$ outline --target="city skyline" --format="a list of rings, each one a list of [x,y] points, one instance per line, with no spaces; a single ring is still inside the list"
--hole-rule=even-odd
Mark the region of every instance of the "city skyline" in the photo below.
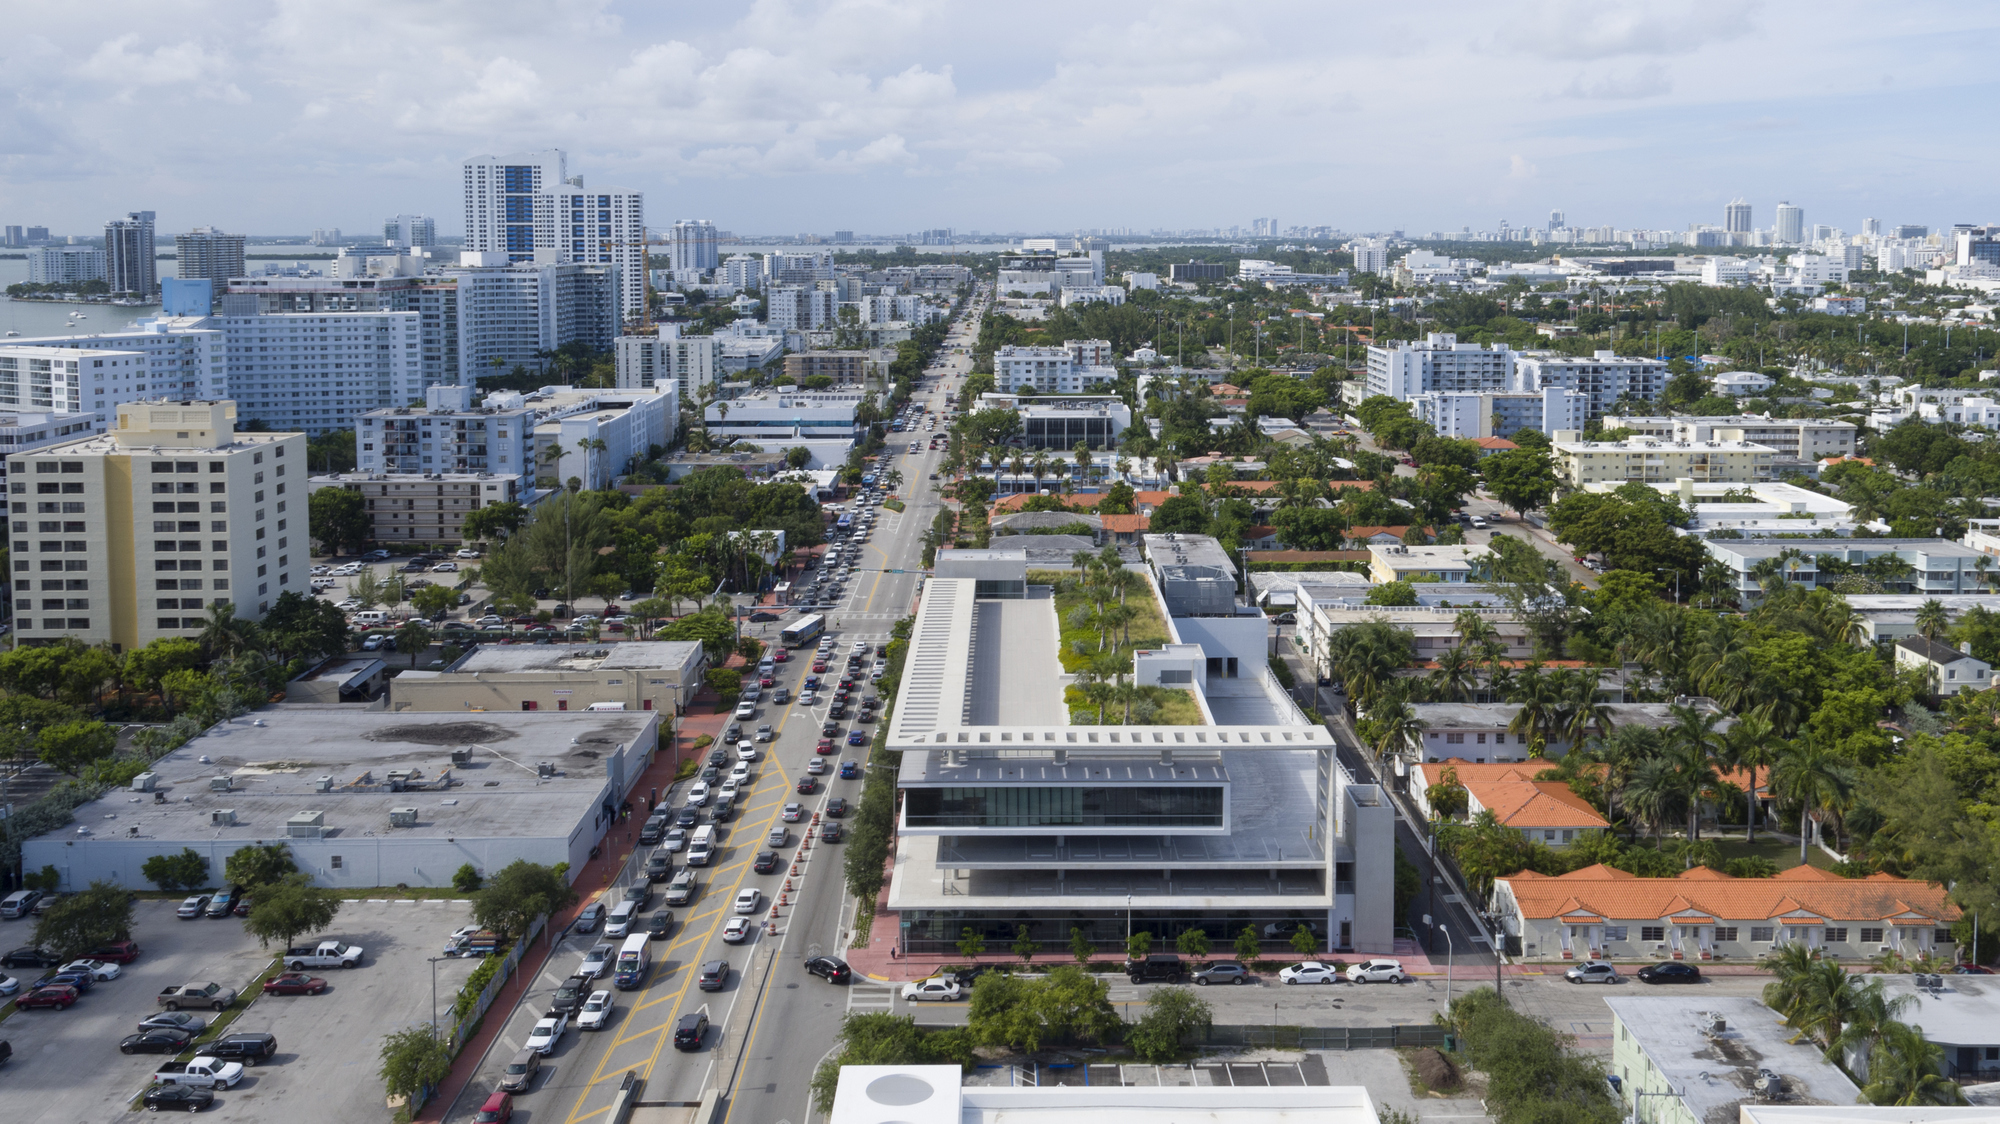
[[[15,104],[3,178],[8,221],[82,235],[133,209],[157,210],[163,233],[207,225],[252,234],[375,229],[385,213],[433,214],[444,237],[462,235],[458,164],[479,153],[563,148],[591,180],[647,193],[654,229],[695,214],[740,233],[1245,227],[1258,217],[1358,231],[1516,228],[1563,210],[1570,226],[1669,229],[1722,222],[1725,204],[1741,196],[1766,229],[1781,199],[1803,208],[1806,222],[1857,231],[1868,216],[1890,225],[1988,221],[1977,189],[1992,161],[1959,140],[1977,134],[1979,13],[1940,3],[1910,3],[1887,15],[1857,4],[1593,4],[1556,0],[1415,22],[1394,12],[1281,5],[1220,15],[1194,5],[1105,5],[1052,36],[1047,27],[1075,14],[1049,5],[963,10],[921,0],[766,1],[737,14],[663,13],[626,3],[586,2],[560,7],[384,8],[363,37],[343,9],[175,9],[113,4],[88,21],[52,9],[24,12],[8,57]]]

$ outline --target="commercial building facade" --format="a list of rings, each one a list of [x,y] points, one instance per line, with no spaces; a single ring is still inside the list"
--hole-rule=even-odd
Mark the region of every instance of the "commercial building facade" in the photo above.
[[[233,603],[238,619],[259,620],[283,591],[307,592],[310,551],[306,536],[306,437],[298,433],[238,433],[231,401],[137,401],[117,407],[117,425],[107,434],[9,457],[8,485],[13,533],[12,557],[18,642],[30,645],[70,637],[123,652],[161,638],[199,634],[211,605]]]
[[[532,645],[508,647],[480,646],[443,670],[406,672],[391,684],[389,708],[395,712],[462,713],[484,711],[587,711],[594,707],[638,712],[659,711],[672,715],[683,711],[703,684],[708,662],[701,643],[678,641],[615,642],[591,647]]]
[[[746,438],[758,444],[789,439],[852,440],[860,433],[855,414],[865,397],[859,392],[821,391],[799,391],[784,388],[741,396],[726,402],[710,403],[704,410],[704,424],[712,435]]]

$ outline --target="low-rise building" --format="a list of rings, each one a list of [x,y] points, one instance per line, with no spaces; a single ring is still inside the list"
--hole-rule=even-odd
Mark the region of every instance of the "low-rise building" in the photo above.
[[[1775,384],[1773,379],[1758,372],[1740,371],[1726,371],[1713,376],[1710,380],[1714,392],[1720,396],[1743,397],[1754,396],[1768,391]]]
[[[285,687],[285,702],[290,703],[368,703],[376,699],[388,681],[386,660],[368,653],[356,652],[329,657],[290,680]]]
[[[1987,690],[1994,685],[1992,665],[1971,655],[1970,642],[1962,642],[1958,648],[1917,634],[1896,640],[1893,647],[1895,664],[1899,670],[1915,670],[1923,674],[1931,685],[1932,693],[1941,697]]]
[[[579,389],[568,387],[546,387],[525,399],[536,412],[534,447],[537,490],[550,491],[577,477],[586,489],[600,488],[673,444],[678,427],[679,405],[677,385],[661,382],[650,390]]]
[[[1579,431],[1569,430],[1555,433],[1552,450],[1558,477],[1577,490],[1601,481],[1665,483],[1687,478],[1699,483],[1747,483],[1772,480],[1776,449],[1746,441],[1666,441],[1650,438],[1632,438],[1616,441],[1586,441]]]
[[[802,385],[805,379],[813,377],[831,377],[836,384],[852,384],[858,387],[870,374],[878,374],[885,368],[879,355],[872,351],[858,349],[854,350],[817,350],[789,354],[784,357],[784,373],[792,378],[796,384]]]
[[[1736,1124],[1740,1112],[1775,1101],[1803,1113],[1816,1124],[1844,1121],[1861,1098],[1859,1088],[1810,1041],[1803,1041],[1767,1007],[1753,997],[1698,995],[1606,998],[1612,1017],[1610,1074],[1627,1119],[1652,1124]],[[1827,1106],[1823,1111],[1803,1106]]]
[[[1405,749],[1413,760],[1434,763],[1460,757],[1477,763],[1524,763],[1535,757],[1531,731],[1510,732],[1523,706],[1509,702],[1471,703],[1412,703],[1412,709],[1422,726],[1419,744]],[[1661,731],[1675,724],[1674,706],[1689,706],[1698,713],[1721,716],[1722,712],[1710,699],[1689,697],[1670,703],[1615,703],[1606,705],[1611,730],[1635,724]],[[1541,755],[1551,760],[1560,759],[1573,747],[1567,737],[1558,732],[1548,736]],[[1722,716],[1715,729],[1726,731],[1735,724],[1734,719]]]
[[[1549,766],[1541,763],[1515,764],[1478,764],[1458,757],[1435,763],[1419,763],[1411,768],[1411,797],[1421,813],[1434,816],[1429,796],[1432,786],[1455,785],[1466,790],[1466,819],[1473,819],[1490,810],[1499,824],[1519,831],[1524,838],[1554,848],[1565,847],[1608,829],[1611,825],[1591,805],[1560,780],[1541,781],[1534,778]]]
[[[355,473],[318,475],[308,480],[309,493],[331,486],[363,495],[370,526],[370,541],[383,545],[418,546],[454,545],[464,541],[463,524],[466,515],[492,503],[511,502],[533,503],[539,496],[528,477],[476,473]]]
[[[1663,496],[1678,502],[1694,516],[1685,530],[1704,535],[1712,531],[1732,532],[1747,538],[1808,535],[1828,530],[1843,536],[1853,534],[1859,523],[1853,516],[1853,506],[1832,496],[1784,482],[1754,482],[1745,484],[1699,483],[1685,478],[1671,482],[1657,482],[1650,485]],[[1614,492],[1628,482],[1608,480],[1586,485],[1585,491],[1601,493]]]
[[[1942,1075],[1954,1081],[1985,1083],[1989,1095],[1997,1091],[1991,1083],[2000,1080],[2000,987],[1983,975],[1927,974],[1887,974],[1880,977],[1884,994],[1900,1021],[1920,1031],[1924,1040],[1943,1049]],[[1868,1080],[1871,1059],[1863,1051],[1847,1049],[1843,1063],[1863,1082]],[[1989,1116],[1993,1114],[1990,1099],[1983,1111]]]
[[[683,641],[623,641],[588,647],[547,645],[479,646],[442,671],[405,671],[392,682],[390,710],[415,712],[616,710],[681,712],[701,687],[708,662],[701,643]]]
[[[1081,440],[1094,449],[1113,449],[1131,423],[1131,410],[1115,395],[1047,397],[996,392],[980,395],[975,409],[1013,409],[1021,418],[1023,448],[1070,451]]]
[[[831,441],[852,441],[861,433],[855,414],[867,397],[858,390],[809,391],[792,388],[779,388],[746,394],[727,401],[710,403],[704,410],[704,424],[711,436],[743,438],[768,449],[777,443],[807,438]]]
[[[1476,545],[1435,546],[1371,545],[1369,575],[1375,582],[1384,583],[1396,581],[1452,584],[1471,582],[1484,573],[1493,553],[1487,547]]]
[[[1852,421],[1823,418],[1778,418],[1749,414],[1734,416],[1620,416],[1606,427],[1628,430],[1634,435],[1664,441],[1706,442],[1712,440],[1747,442],[1771,447],[1787,460],[1813,460],[1850,455],[1855,451],[1857,427]]]
[[[1377,1124],[1379,1116],[1368,1090],[1361,1086],[1282,1084],[1274,1076],[1270,1087],[1248,1088],[1231,1084],[1146,1087],[1115,1079],[1112,1084],[963,1085],[960,1068],[950,1065],[868,1066],[842,1066],[828,1124],[1068,1124],[1087,1116],[1100,1124],[1140,1124],[1196,1117],[1210,1124]]]
[[[1001,391],[1014,392],[1025,390],[1041,393],[1087,393],[1117,380],[1116,367],[1081,364],[1067,347],[1010,345],[999,347],[993,358],[996,387]]]
[[[1986,593],[1990,588],[1979,565],[1981,550],[1945,539],[1850,538],[1807,542],[1709,538],[1703,543],[1710,556],[1731,570],[1731,588],[1746,606],[1761,599],[1767,571],[1793,585],[1826,586],[1849,572],[1875,570],[1880,576],[1876,579],[1890,591],[1932,596]]]
[[[368,412],[358,418],[356,433],[357,472],[427,476],[434,473],[482,473],[523,479],[532,487],[536,467],[533,428],[540,415],[519,392],[492,392],[474,406],[474,386],[434,385],[426,388],[423,406],[402,405]]]
[[[1581,392],[1554,386],[1535,392],[1460,392],[1432,391],[1411,396],[1412,416],[1431,425],[1439,435],[1459,439],[1499,440],[1525,428],[1549,434],[1562,430],[1582,429],[1589,417],[1589,396]]]
[[[1599,864],[1554,877],[1525,871],[1495,880],[1492,907],[1507,936],[1509,953],[1530,960],[1597,959],[1757,959],[1786,944],[1801,944],[1831,959],[1868,960],[1887,950],[1909,957],[1923,955],[1952,956],[1956,949],[1950,927],[1961,914],[1941,886],[1882,874],[1852,880],[1809,865],[1795,866],[1769,878],[1739,878],[1698,866],[1675,877],[1645,878]]]
[[[1299,586],[1296,634],[1297,647],[1314,663],[1321,678],[1337,675],[1330,658],[1332,639],[1339,630],[1383,620],[1411,634],[1415,660],[1432,660],[1464,643],[1459,628],[1460,614],[1471,610],[1495,630],[1495,641],[1502,646],[1506,657],[1525,658],[1534,652],[1533,638],[1525,624],[1507,609],[1470,602],[1456,607],[1424,606],[1373,606],[1362,603],[1363,597],[1346,585],[1317,585],[1309,583]]]

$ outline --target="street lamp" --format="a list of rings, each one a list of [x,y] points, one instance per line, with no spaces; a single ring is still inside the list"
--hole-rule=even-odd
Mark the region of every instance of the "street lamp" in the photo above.
[[[437,993],[435,968],[436,964],[449,957],[431,957],[427,960],[431,967],[431,983],[432,1017],[431,1023],[434,1039],[441,1037],[441,1029],[439,1025],[437,1009]]]
[[[1129,956],[1130,945],[1132,934],[1132,907],[1133,897],[1129,892],[1127,898],[1128,923],[1127,928],[1127,947]]]

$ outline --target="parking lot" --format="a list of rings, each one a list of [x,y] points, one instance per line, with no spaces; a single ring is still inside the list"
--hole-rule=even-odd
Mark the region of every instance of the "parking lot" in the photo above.
[[[229,1031],[275,1034],[279,1051],[232,1090],[221,1092],[211,1116],[241,1120],[269,1120],[280,1097],[288,1124],[374,1119],[385,1113],[376,1052],[385,1032],[430,1019],[431,958],[452,930],[470,920],[465,902],[350,901],[326,936],[365,947],[366,961],[359,969],[315,971],[332,985],[320,996],[251,996]],[[21,1124],[73,1124],[77,1121],[116,1119],[167,1055],[121,1055],[117,1043],[157,1009],[155,995],[169,985],[213,981],[241,990],[265,970],[274,956],[244,931],[240,920],[178,920],[175,902],[146,900],[136,906],[134,936],[143,953],[115,980],[99,984],[68,1011],[18,1011],[0,1025],[15,1054],[7,1067],[7,1120]],[[436,965],[438,1004],[446,1006],[477,962],[452,959]],[[23,921],[0,923],[0,943],[12,948],[29,943],[33,925]],[[32,969],[7,969],[16,978]]]

